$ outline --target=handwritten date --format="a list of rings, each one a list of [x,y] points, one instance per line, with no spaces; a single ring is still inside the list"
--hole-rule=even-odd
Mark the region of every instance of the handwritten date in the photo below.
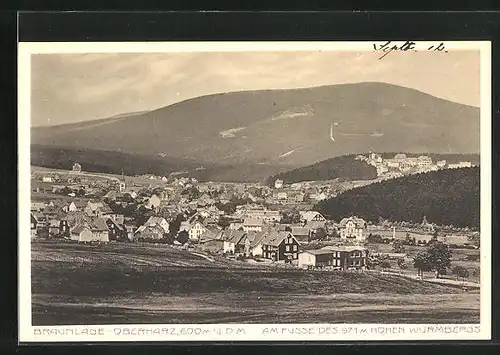
[[[393,52],[405,52],[410,51],[417,52],[417,44],[412,41],[407,41],[402,44],[396,44],[392,41],[388,41],[383,44],[379,45],[373,44],[374,51],[383,53],[379,58],[379,60],[385,58],[389,54]],[[424,50],[428,51],[447,52],[445,45],[441,41],[441,43],[424,48]]]

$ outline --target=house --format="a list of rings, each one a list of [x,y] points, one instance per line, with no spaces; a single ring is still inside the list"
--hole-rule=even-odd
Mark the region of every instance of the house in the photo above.
[[[309,250],[299,253],[298,258],[298,266],[304,268],[309,268],[313,267],[317,268],[330,267],[340,267],[340,256],[337,260],[336,256],[336,252],[331,250],[325,249],[320,249],[318,250]]]
[[[90,223],[83,223],[78,225],[71,230],[70,235],[71,240],[82,242],[90,242],[94,241],[103,242],[108,242],[109,240],[108,228],[106,223],[104,219],[100,218],[97,218]]]
[[[300,211],[300,216],[302,221],[307,222],[326,222],[326,218],[319,212],[315,211]]]
[[[279,179],[277,179],[276,181],[275,179],[274,187],[277,189],[279,189],[283,187],[283,180]]]
[[[363,242],[365,239],[365,233],[367,229],[367,223],[362,219],[354,216],[347,218],[343,218],[339,224],[340,236],[342,239],[353,240],[357,242]]]
[[[108,228],[108,236],[110,241],[115,240],[127,240],[128,236],[127,231],[124,225],[119,223],[113,219],[111,218],[106,218],[105,221]]]
[[[325,200],[328,196],[323,192],[319,192],[321,193],[315,193],[310,195],[310,198],[313,200],[320,201]]]
[[[184,231],[188,232],[189,238],[192,241],[198,241],[202,235],[206,232],[206,228],[201,222],[197,221],[193,223],[192,224],[188,222],[182,222],[179,229],[179,232]]]
[[[31,201],[31,211],[34,212],[41,212],[46,207],[46,203],[45,202]]]
[[[418,163],[417,164],[419,168],[423,169],[427,169],[431,167],[432,165],[432,159],[428,156],[419,156],[417,159]]]
[[[223,252],[226,254],[234,254],[240,251],[237,247],[237,246],[246,234],[246,232],[239,230],[231,230],[225,232],[222,237],[224,242],[223,243]]]
[[[70,235],[71,240],[80,242],[84,242],[93,241],[93,235],[91,230],[88,226],[84,225],[78,225],[72,229]]]
[[[37,235],[37,225],[38,221],[37,220],[33,214],[34,213],[30,213],[31,223],[31,237],[36,237]]]
[[[436,162],[436,166],[439,168],[444,168],[446,166],[447,162],[446,160],[441,160]]]
[[[59,236],[60,230],[60,225],[61,221],[56,219],[53,219],[49,221],[48,230],[49,236]]]
[[[201,238],[198,243],[201,250],[204,251],[214,253],[222,253],[224,245],[224,240],[220,239],[221,231],[207,231]]]
[[[366,248],[359,246],[327,246],[322,248],[322,250],[329,250],[335,253],[334,256],[336,260],[336,266],[343,270],[350,270],[354,269],[358,270],[362,270],[366,269],[366,261],[368,257],[368,251]]]
[[[127,238],[128,240],[132,240],[134,239],[135,229],[136,231],[136,226],[132,224],[128,223],[125,223],[123,227],[126,233]]]
[[[294,236],[300,244],[305,244],[309,243],[309,241],[311,234],[311,229],[307,227],[295,226],[290,226],[290,231]]]
[[[243,230],[243,223],[241,222],[231,222],[229,226],[229,230]]]
[[[43,182],[33,181],[31,185],[31,190],[32,192],[41,193],[50,193],[54,192],[54,188],[52,184]]]
[[[66,238],[70,237],[70,230],[71,228],[68,220],[64,218],[60,220],[59,227],[59,236]]]
[[[298,252],[300,244],[293,235],[291,232],[275,231],[273,230],[266,234],[262,241],[262,256],[267,259],[275,261],[283,261],[287,263],[291,263],[293,261],[298,259]]]
[[[251,218],[246,218],[243,223],[243,231],[248,232],[252,231],[255,232],[260,232],[262,231],[263,221],[259,219]]]
[[[163,228],[161,226],[157,225],[150,225],[148,226],[142,226],[137,229],[134,234],[134,239],[139,239],[137,240],[146,239],[153,239],[158,240],[163,238],[164,232]]]
[[[73,201],[65,208],[67,208],[67,212],[75,212],[79,210],[77,204]]]
[[[87,215],[91,217],[100,217],[101,215],[101,207],[102,209],[104,207],[104,203],[99,201],[88,201],[88,202],[84,210]]]
[[[137,232],[141,232],[143,230],[148,227],[157,226],[159,226],[165,234],[169,233],[169,223],[162,217],[155,216],[151,216],[144,224],[137,229]]]
[[[155,194],[153,194],[148,200],[148,201],[145,206],[146,208],[151,209],[157,211],[160,206],[161,202],[161,199]]]
[[[53,182],[53,180],[52,176],[43,176],[42,178],[42,182],[51,183]]]
[[[277,222],[281,220],[281,216],[279,211],[270,210],[262,208],[251,208],[253,209],[241,210],[241,214],[248,218],[259,219],[260,219],[267,223],[272,222]]]
[[[262,256],[263,252],[263,243],[266,233],[264,232],[249,232],[245,233],[236,246],[237,252],[241,252],[248,257],[255,256]]]

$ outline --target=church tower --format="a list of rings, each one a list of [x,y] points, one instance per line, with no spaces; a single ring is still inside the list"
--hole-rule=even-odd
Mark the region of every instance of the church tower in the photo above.
[[[119,184],[119,189],[120,193],[121,193],[125,192],[126,186],[125,177],[124,179],[123,168],[122,170],[122,174]]]

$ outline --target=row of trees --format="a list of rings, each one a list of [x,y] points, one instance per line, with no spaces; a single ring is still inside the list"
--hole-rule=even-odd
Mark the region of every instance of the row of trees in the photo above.
[[[441,276],[446,275],[449,271],[459,279],[466,280],[470,275],[469,270],[464,267],[459,265],[451,267],[451,262],[452,252],[444,243],[436,242],[430,245],[426,250],[419,253],[413,258],[413,267],[418,270],[418,275],[423,278],[424,272],[435,271],[437,279]],[[372,269],[378,266],[379,267],[385,270],[393,268],[393,260],[386,256],[378,256],[376,257],[370,256],[367,261],[367,267]],[[407,270],[409,266],[405,258],[398,258],[396,263],[401,271]],[[472,274],[472,276],[479,277],[479,269],[475,269]]]

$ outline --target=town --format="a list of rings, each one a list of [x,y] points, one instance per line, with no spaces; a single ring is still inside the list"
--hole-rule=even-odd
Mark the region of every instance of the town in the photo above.
[[[376,263],[386,269],[408,263],[408,256],[401,245],[424,246],[438,239],[453,248],[478,249],[479,233],[473,230],[436,226],[424,219],[420,224],[382,221],[376,225],[356,216],[346,216],[338,221],[329,220],[319,212],[312,210],[315,203],[368,182],[303,182],[287,184],[277,179],[272,186],[256,183],[199,182],[193,178],[172,174],[166,178],[152,175],[134,176],[114,176],[84,172],[81,165],[75,162],[71,171],[53,170],[34,167],[31,184],[31,235],[34,240],[55,240],[79,243],[135,242],[139,243],[166,244],[202,255],[215,255],[239,261],[280,264],[305,268],[324,268],[336,270],[364,270]],[[429,157],[408,158],[405,154],[398,154],[392,159],[382,159],[379,154],[371,153],[367,157],[359,155],[355,158],[376,166],[381,176],[394,178],[394,174],[431,171],[435,169],[469,167],[471,162],[449,165],[442,161],[433,164]]]
[[[449,163],[445,160],[441,160],[433,162],[431,157],[425,155],[421,155],[417,157],[411,157],[403,153],[396,154],[393,158],[384,159],[381,154],[370,152],[367,156],[361,155],[356,156],[356,160],[364,161],[373,166],[377,169],[377,176],[383,178],[391,178],[400,177],[409,174],[422,173],[444,169],[453,169],[471,167],[474,165],[469,161],[462,161],[458,163]]]

